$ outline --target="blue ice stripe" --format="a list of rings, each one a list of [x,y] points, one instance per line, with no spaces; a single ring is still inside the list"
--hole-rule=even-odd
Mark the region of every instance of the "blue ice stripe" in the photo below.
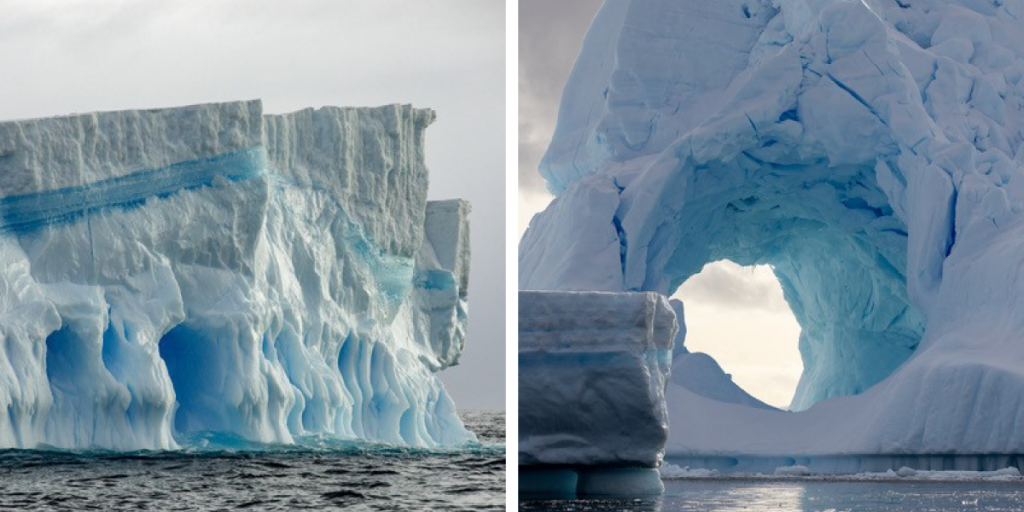
[[[218,176],[234,181],[248,179],[259,175],[265,167],[265,157],[262,148],[251,148],[206,158],[176,163],[165,167],[142,171],[81,186],[23,195],[0,198],[0,233],[14,233],[30,231],[48,225],[71,221],[87,214],[113,207],[130,207],[139,205],[151,197],[167,197],[180,191],[211,185]]]

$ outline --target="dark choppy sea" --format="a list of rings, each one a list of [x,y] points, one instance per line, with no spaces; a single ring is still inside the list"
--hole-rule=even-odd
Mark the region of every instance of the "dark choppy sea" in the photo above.
[[[304,439],[295,445],[274,447],[249,445],[229,439],[197,439],[187,444],[204,447],[171,452],[143,452],[125,453],[13,450],[0,451],[0,509],[29,510],[294,510],[298,509],[393,510],[443,510],[454,511],[505,510],[505,434],[504,413],[469,412],[462,415],[467,427],[476,433],[481,444],[447,450],[424,450],[359,443]]]

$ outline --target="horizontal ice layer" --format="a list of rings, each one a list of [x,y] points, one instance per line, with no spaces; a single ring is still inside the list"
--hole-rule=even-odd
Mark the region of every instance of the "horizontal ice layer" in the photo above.
[[[329,109],[274,117],[265,133],[259,101],[151,111],[109,113],[0,124],[4,188],[0,280],[0,401],[10,413],[0,416],[0,447],[174,448],[174,436],[194,431],[223,431],[259,442],[289,442],[297,435],[326,435],[424,446],[458,443],[472,438],[456,417],[454,405],[434,372],[456,361],[465,333],[465,293],[455,275],[467,271],[431,256],[440,248],[462,257],[469,244],[435,248],[424,234],[429,218],[433,230],[466,233],[468,206],[460,202],[455,214],[432,216],[424,195],[428,174],[422,160],[422,133],[434,114],[400,105],[370,109]],[[446,276],[456,300],[421,300],[430,274]],[[315,154],[350,155],[342,170]]]
[[[668,428],[664,394],[676,325],[675,316],[665,298],[654,293],[549,292],[519,291],[519,466],[569,466],[654,468],[660,463]]]
[[[258,100],[234,103],[199,105],[183,109],[136,110],[78,115],[54,119],[38,119],[0,123],[0,198],[80,187],[186,162],[192,162],[260,147],[263,125],[261,104]]]
[[[1019,453],[1024,447],[1019,418],[1024,414],[1024,343],[1024,280],[1017,271],[1024,263],[1024,2],[916,1],[673,1],[608,1],[594,21],[566,89],[555,136],[540,169],[558,198],[532,222],[520,245],[520,288],[558,290],[653,291],[669,294],[707,263],[727,258],[741,264],[771,264],[801,328],[800,348],[805,370],[790,413],[756,407],[702,363],[707,379],[673,381],[668,392],[671,427],[668,456],[935,454]]]

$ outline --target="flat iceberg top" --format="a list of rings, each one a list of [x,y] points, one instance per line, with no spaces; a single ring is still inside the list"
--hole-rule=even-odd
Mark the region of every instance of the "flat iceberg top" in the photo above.
[[[624,349],[644,349],[670,351],[677,327],[675,315],[664,298],[655,293],[621,293],[554,291],[520,291],[519,296],[519,314],[520,350],[602,350],[608,345],[619,345]],[[547,340],[570,336],[577,330],[581,335],[571,343],[548,344]]]
[[[222,174],[263,171],[266,167],[301,186],[323,190],[350,205],[350,211],[375,240],[382,241],[389,253],[412,257],[420,246],[428,182],[423,146],[424,131],[435,118],[435,111],[397,104],[378,107],[324,107],[277,115],[264,115],[261,100],[158,109],[93,113],[53,118],[0,122],[0,199],[49,192],[84,190],[92,196],[104,196],[110,188],[121,187],[121,203],[210,181],[214,172],[197,177],[188,174],[202,174],[210,160],[241,155],[254,159],[245,171],[218,164]],[[144,183],[132,194],[133,185],[120,180]]]
[[[34,120],[0,122],[0,198],[81,186],[145,170],[164,168],[176,163],[199,160],[262,146],[263,121],[261,101],[255,100],[244,102],[218,103],[178,108],[95,113]],[[198,145],[193,142],[201,134],[204,143]]]

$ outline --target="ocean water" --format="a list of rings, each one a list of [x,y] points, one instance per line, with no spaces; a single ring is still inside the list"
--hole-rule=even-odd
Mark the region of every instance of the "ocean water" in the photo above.
[[[855,512],[907,511],[924,512],[953,511],[973,511],[1004,512],[1024,510],[1024,484],[1017,482],[865,482],[834,480],[781,479],[777,480],[745,480],[731,478],[719,480],[709,479],[665,480],[666,493],[658,498],[632,499],[599,499],[564,501],[520,501],[520,511],[600,512],[663,511],[695,512],[702,511]]]
[[[136,452],[130,453],[8,450],[0,451],[0,510],[299,510],[303,509],[388,510],[437,510],[456,511],[503,510],[505,497],[505,429],[503,412],[469,412],[462,415],[467,427],[476,433],[481,444],[441,450],[428,450],[311,438],[286,446],[255,445],[219,436],[198,436],[183,441],[184,450],[169,452]]]

